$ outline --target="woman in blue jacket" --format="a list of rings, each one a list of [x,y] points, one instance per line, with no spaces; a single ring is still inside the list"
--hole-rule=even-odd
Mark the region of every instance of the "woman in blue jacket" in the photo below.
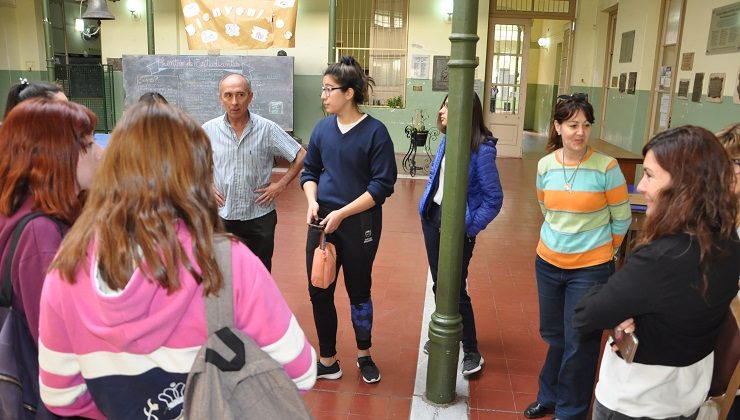
[[[466,376],[481,370],[484,361],[478,350],[474,316],[471,300],[467,292],[467,282],[468,266],[475,246],[476,236],[499,214],[503,201],[503,193],[496,164],[496,139],[484,125],[481,102],[478,95],[474,93],[472,112],[472,122],[470,142],[470,159],[468,173],[468,190],[466,204],[465,229],[459,296],[459,311],[462,317],[463,331],[463,353],[462,374]],[[419,204],[419,210],[431,274],[434,284],[433,289],[436,293],[441,221],[441,209],[443,198],[446,135],[443,136],[433,163],[429,180]],[[445,97],[438,115],[438,126],[442,134],[446,133],[448,118],[448,97]],[[423,350],[428,353],[430,343],[428,340]]]

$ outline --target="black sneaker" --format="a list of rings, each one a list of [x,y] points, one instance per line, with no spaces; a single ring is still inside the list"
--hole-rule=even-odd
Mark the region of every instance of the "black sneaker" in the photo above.
[[[337,360],[332,365],[328,366],[323,365],[320,361],[317,361],[317,379],[327,379],[334,380],[338,379],[342,377],[342,371]]]
[[[357,358],[357,367],[361,370],[362,378],[366,383],[375,383],[380,381],[381,377],[380,373],[376,365],[372,360],[371,356],[366,356]]]
[[[430,350],[431,342],[430,340],[427,340],[424,345],[423,348],[423,353],[428,355]]]
[[[467,376],[480,371],[484,363],[484,360],[481,355],[477,352],[469,352],[464,354],[462,365],[462,372],[463,376]]]

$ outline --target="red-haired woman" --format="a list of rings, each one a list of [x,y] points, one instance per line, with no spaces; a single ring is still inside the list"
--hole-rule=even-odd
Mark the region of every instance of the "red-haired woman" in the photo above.
[[[604,285],[593,287],[575,307],[572,327],[583,333],[616,327],[619,332],[634,333],[639,339],[633,362],[629,363],[607,348],[602,359],[592,419],[694,419],[710,387],[715,342],[731,302],[738,290],[740,246],[734,227],[739,204],[731,189],[734,181],[732,165],[720,143],[711,132],[699,127],[683,126],[659,133],[644,148],[644,175],[637,188],[647,201],[646,219],[634,252],[623,267]]]
[[[81,210],[80,192],[87,189],[91,183],[95,169],[102,153],[93,140],[93,131],[97,121],[95,114],[82,105],[48,99],[30,99],[18,105],[8,115],[0,129],[0,265],[5,266],[12,234],[18,222],[31,212],[41,212],[45,216],[32,219],[21,232],[11,261],[12,308],[25,318],[31,337],[38,342],[39,301],[46,271],[57,250],[68,227],[74,222]]]

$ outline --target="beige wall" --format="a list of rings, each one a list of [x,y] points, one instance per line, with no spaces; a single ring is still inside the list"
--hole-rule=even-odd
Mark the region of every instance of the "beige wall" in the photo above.
[[[678,79],[687,78],[691,80],[690,89],[694,86],[693,79],[695,73],[704,73],[703,94],[706,94],[710,73],[726,73],[726,77],[723,92],[723,96],[732,96],[737,83],[738,72],[740,72],[740,52],[726,54],[706,55],[706,50],[712,11],[713,9],[735,3],[736,0],[705,0],[701,1],[688,1],[687,3],[681,43],[681,53],[691,52],[695,53],[692,71],[680,71],[680,55],[679,64]]]
[[[637,72],[637,81],[636,90],[650,90],[654,73],[655,55],[659,29],[661,1],[630,0],[619,0],[615,39],[614,54],[611,76],[617,76],[622,73]],[[635,32],[634,47],[631,63],[619,63],[619,56],[622,40],[622,34],[634,30]],[[698,4],[700,0],[695,0]]]
[[[44,39],[44,34],[41,20],[37,17],[42,15],[40,0],[24,0],[16,2],[16,7],[0,6],[0,69],[21,70],[31,70],[35,71],[46,70]]]
[[[328,51],[327,41],[328,33],[328,2],[323,0],[300,0],[296,28],[296,48],[282,48],[291,56],[295,56],[295,74],[320,74],[325,69]],[[124,54],[148,54],[146,26],[146,16],[142,16],[140,21],[135,22],[131,19],[125,0],[114,3],[108,3],[111,11],[117,18],[104,24],[105,33],[102,40],[102,54],[104,63],[108,57],[120,57]],[[200,50],[189,50],[185,33],[182,23],[179,0],[159,0],[154,3],[155,41],[155,52],[159,54],[204,55],[208,51]],[[256,50],[221,50],[220,55],[276,55],[280,47]],[[132,0],[144,3],[144,0]]]

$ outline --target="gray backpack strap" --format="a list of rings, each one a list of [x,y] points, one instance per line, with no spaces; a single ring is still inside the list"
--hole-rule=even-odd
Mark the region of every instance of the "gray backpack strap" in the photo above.
[[[223,286],[218,292],[218,296],[206,297],[206,316],[209,336],[224,327],[232,327],[234,318],[233,311],[232,259],[232,254],[231,241],[228,237],[220,236],[214,236],[214,251],[217,263],[223,277]]]

